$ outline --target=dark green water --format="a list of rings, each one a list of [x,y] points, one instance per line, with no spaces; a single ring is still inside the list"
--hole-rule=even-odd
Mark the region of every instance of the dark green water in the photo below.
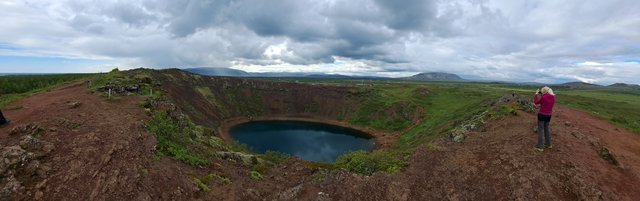
[[[339,156],[352,151],[359,150],[371,151],[375,146],[373,139],[368,138],[364,133],[356,130],[326,124],[295,121],[258,121],[238,125],[230,129],[230,133],[233,138],[241,143],[245,144],[253,151],[259,153],[263,153],[269,150],[283,152],[295,156],[304,160],[322,162],[333,163]]]

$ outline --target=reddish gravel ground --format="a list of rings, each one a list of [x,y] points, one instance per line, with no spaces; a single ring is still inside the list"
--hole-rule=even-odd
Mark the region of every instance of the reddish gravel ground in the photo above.
[[[585,113],[560,106],[552,120],[554,147],[543,152],[533,151],[536,134],[531,130],[535,120],[534,114],[518,111],[518,115],[510,116],[488,123],[482,131],[470,133],[463,143],[454,143],[445,138],[437,140],[432,147],[420,147],[413,153],[409,167],[396,174],[377,173],[372,176],[357,176],[344,171],[328,171],[304,166],[301,161],[293,159],[268,171],[263,180],[255,181],[248,177],[249,165],[219,159],[207,166],[189,166],[165,157],[154,161],[155,136],[144,129],[144,122],[149,118],[138,105],[142,97],[125,97],[112,101],[104,100],[89,92],[82,81],[52,91],[40,94],[16,102],[6,108],[21,108],[3,111],[13,122],[8,128],[0,128],[0,148],[18,145],[26,133],[9,134],[13,128],[33,124],[44,129],[39,139],[53,144],[54,150],[33,160],[39,161],[33,170],[19,164],[14,172],[0,173],[0,184],[6,185],[10,174],[24,187],[9,194],[8,200],[637,200],[640,195],[640,136]],[[211,183],[209,192],[200,192],[192,180],[210,173],[229,176],[231,185],[216,181]],[[603,159],[599,153],[604,147],[611,152],[617,163]]]

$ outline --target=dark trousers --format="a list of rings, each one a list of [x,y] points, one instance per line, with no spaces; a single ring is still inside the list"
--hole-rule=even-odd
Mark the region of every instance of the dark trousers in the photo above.
[[[7,123],[7,121],[2,113],[1,109],[0,112],[0,125],[3,125]]]
[[[550,123],[551,115],[548,115],[538,114],[538,127],[537,131],[538,137],[538,141],[536,147],[540,147],[549,146],[551,145],[551,138]],[[543,139],[543,135],[544,137],[544,142]]]

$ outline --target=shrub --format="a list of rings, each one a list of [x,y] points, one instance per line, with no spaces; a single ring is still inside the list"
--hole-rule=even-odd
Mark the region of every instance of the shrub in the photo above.
[[[256,171],[250,171],[250,177],[254,180],[262,180],[263,178],[262,174]]]
[[[253,165],[253,166],[251,170],[262,174],[266,173],[266,172],[269,168],[270,166],[264,163],[260,163]]]
[[[268,161],[276,165],[285,162],[289,157],[289,155],[285,153],[281,152],[268,150],[263,154],[259,157],[266,161]]]
[[[199,179],[198,178],[194,178],[193,182],[195,183],[200,190],[206,192],[210,191],[210,189],[207,184],[203,182]]]
[[[378,171],[383,171],[387,172],[392,173],[396,172],[402,169],[406,164],[405,157],[402,157],[397,154],[390,152],[380,152],[368,153],[364,151],[355,151],[346,154],[338,158],[335,164],[336,167],[343,168],[347,170],[358,174],[365,175],[371,175]]]
[[[186,146],[190,140],[189,135],[185,135],[185,133],[191,133],[196,129],[195,126],[191,125],[184,127],[179,126],[178,122],[170,118],[166,112],[157,112],[152,118],[147,127],[150,132],[155,134],[158,142],[158,151],[164,154],[172,157],[177,160],[179,160],[192,165],[200,165],[207,164],[210,162],[202,156],[191,151]]]

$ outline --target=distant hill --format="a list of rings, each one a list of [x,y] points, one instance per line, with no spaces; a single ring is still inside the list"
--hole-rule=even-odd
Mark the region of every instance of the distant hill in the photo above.
[[[566,83],[552,85],[553,87],[566,88],[583,89],[594,88],[598,88],[603,86],[584,82],[568,82]]]
[[[409,77],[401,78],[403,79],[414,80],[435,81],[463,81],[465,80],[455,74],[439,72],[429,72],[427,73],[420,73]]]
[[[345,75],[335,74],[309,74],[311,75],[306,75],[305,77],[309,78],[313,78],[330,79],[350,79],[355,78],[350,76]]]
[[[275,72],[253,73],[229,68],[215,67],[201,67],[197,68],[187,68],[182,70],[196,74],[211,76],[217,76],[240,77],[255,77],[272,78],[276,77],[289,78],[305,78],[328,79],[390,79],[388,78],[368,76],[351,76],[336,74],[312,73],[288,72]]]
[[[614,83],[616,84],[612,84],[607,87],[630,87],[635,88],[640,87],[640,85],[636,84],[632,84],[620,83]]]
[[[212,76],[220,76],[239,77],[249,77],[252,75],[251,74],[241,70],[232,69],[228,68],[212,67],[200,67],[198,68],[190,68],[184,69],[182,70],[196,74]]]

